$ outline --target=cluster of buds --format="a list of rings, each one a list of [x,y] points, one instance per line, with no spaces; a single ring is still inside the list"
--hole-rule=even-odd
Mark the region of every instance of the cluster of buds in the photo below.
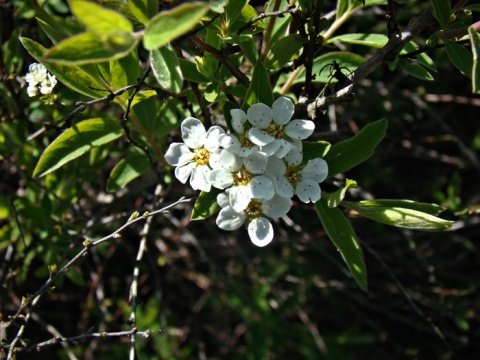
[[[28,84],[27,90],[27,94],[31,97],[35,97],[40,93],[44,95],[51,94],[54,87],[57,83],[55,76],[49,73],[44,65],[37,63],[32,63],[29,67],[29,72],[26,74],[25,79]]]

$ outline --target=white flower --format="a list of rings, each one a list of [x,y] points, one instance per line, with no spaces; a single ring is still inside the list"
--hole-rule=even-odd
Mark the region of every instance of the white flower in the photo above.
[[[181,125],[182,138],[185,143],[172,143],[166,153],[165,158],[170,165],[178,167],[175,170],[175,175],[179,181],[185,184],[190,177],[190,186],[195,190],[200,190],[208,192],[212,189],[209,177],[212,168],[218,167],[218,161],[219,145],[221,137],[225,135],[224,130],[217,126],[211,127],[207,132],[200,120],[190,117],[184,120]]]
[[[249,157],[243,158],[227,150],[221,150],[218,162],[221,167],[212,170],[209,177],[210,183],[215,187],[221,189],[225,189],[229,199],[230,206],[236,211],[241,211],[245,209],[253,198],[262,199],[271,199],[274,194],[273,182],[267,177],[260,175],[265,171],[268,158],[264,153],[258,152],[252,153]]]
[[[267,173],[274,178],[275,190],[278,195],[287,198],[291,198],[295,193],[301,201],[307,203],[311,202],[316,203],[321,197],[321,190],[319,183],[325,180],[328,174],[328,165],[322,158],[316,158],[308,162],[306,165],[302,163],[302,155],[298,149],[294,148],[283,160],[275,157],[271,157],[267,166]]]
[[[269,155],[274,155],[280,158],[286,156],[294,146],[293,139],[301,140],[305,139],[313,133],[315,126],[314,122],[310,120],[290,120],[294,112],[294,105],[292,101],[285,97],[279,97],[273,104],[271,109],[266,105],[261,103],[253,105],[248,109],[247,115],[248,121],[254,126],[249,130],[248,137],[251,142],[261,147],[261,150]]]
[[[231,206],[227,195],[222,193],[217,196],[217,203],[222,207],[216,221],[217,225],[222,229],[231,231],[237,229],[246,222],[248,223],[247,227],[249,236],[253,244],[260,247],[267,246],[273,239],[273,228],[270,219],[275,219],[285,215],[291,209],[291,200],[275,195],[272,199],[268,200],[262,199],[263,200],[252,199],[244,211],[235,211]]]
[[[221,142],[221,146],[226,149],[233,153],[242,157],[246,157],[251,155],[255,151],[259,151],[260,147],[254,144],[250,141],[248,137],[247,118],[247,114],[240,109],[232,109],[230,113],[232,117],[231,124],[233,129],[235,133],[228,134],[222,138]]]
[[[38,92],[45,95],[51,93],[53,89],[57,82],[55,76],[49,73],[44,65],[37,63],[32,63],[29,67],[29,73],[26,74],[25,79],[28,83],[27,94],[31,97],[38,95]]]

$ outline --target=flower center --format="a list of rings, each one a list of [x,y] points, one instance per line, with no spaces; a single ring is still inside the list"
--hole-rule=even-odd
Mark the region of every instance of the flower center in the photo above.
[[[247,132],[245,132],[243,133],[238,135],[238,138],[240,143],[243,148],[250,148],[254,146],[256,144],[254,144],[248,139]]]
[[[199,165],[207,165],[209,162],[210,157],[211,153],[202,146],[203,147],[198,148],[194,150],[194,155],[193,160]]]
[[[297,166],[292,166],[287,169],[285,173],[285,176],[292,186],[296,186],[302,179],[300,168]]]
[[[272,123],[266,130],[268,134],[275,138],[275,139],[279,139],[283,138],[285,134],[284,129],[285,128],[281,125],[276,124]]]
[[[247,217],[251,219],[257,218],[261,216],[263,213],[262,206],[261,202],[260,202],[256,200],[251,200],[246,209],[244,210]]]
[[[244,186],[248,185],[250,182],[253,176],[246,170],[242,168],[237,172],[233,174],[234,183],[237,185]]]

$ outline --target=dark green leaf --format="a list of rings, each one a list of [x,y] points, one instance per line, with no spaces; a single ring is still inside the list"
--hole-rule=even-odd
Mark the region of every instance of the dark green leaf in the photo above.
[[[209,8],[205,4],[199,3],[188,3],[179,6],[169,11],[162,12],[151,19],[145,30],[143,42],[146,49],[149,50],[153,50],[162,47],[192,29],[205,14]]]
[[[383,47],[388,41],[388,36],[381,34],[371,34],[353,33],[345,34],[341,35],[331,38],[326,42],[327,44],[331,43],[340,42],[352,44],[363,45],[372,47],[379,48]]]
[[[251,63],[255,65],[257,62],[259,56],[255,42],[255,41],[251,35],[246,35],[248,36],[242,36],[240,39],[239,43],[240,47],[242,50],[244,55]]]
[[[331,147],[331,144],[325,141],[312,142],[308,142],[304,141],[303,144],[303,160],[306,162],[313,159],[318,158],[324,158],[325,156],[329,151]]]
[[[472,54],[463,46],[451,40],[446,40],[445,38],[444,42],[447,54],[449,58],[455,67],[466,76],[470,78],[472,73],[473,63]]]
[[[446,29],[448,25],[450,18],[451,9],[450,8],[450,0],[430,0],[430,2],[433,8],[433,12],[435,17],[440,24],[442,28],[442,29]]]
[[[180,68],[183,75],[185,79],[193,82],[200,83],[205,83],[209,81],[208,78],[198,71],[196,63],[194,63],[185,59],[179,59],[179,62]]]
[[[77,158],[90,150],[94,147],[102,145],[112,141],[123,135],[123,129],[117,121],[99,118],[93,118],[81,122],[73,126],[64,132],[53,141],[45,150],[41,156],[39,161],[34,169],[33,176],[42,176],[54,171],[69,162]]]
[[[269,106],[271,106],[273,102],[273,94],[268,73],[265,67],[259,60],[255,66],[252,76],[252,79],[242,106],[244,110],[253,104],[258,103],[263,103]]]
[[[226,25],[228,29],[232,23],[233,24],[241,14],[244,7],[247,3],[249,1],[245,0],[238,0],[236,1],[229,1],[227,5],[225,7],[225,13],[224,13]]]
[[[274,70],[278,70],[281,68],[296,55],[306,41],[305,37],[298,35],[289,35],[282,38],[278,41],[274,43],[270,50],[265,63],[266,68]]]
[[[121,160],[112,170],[107,182],[107,189],[110,193],[118,190],[122,188],[130,182],[141,175],[146,172],[150,169],[150,165],[149,161],[147,157],[144,153],[137,153],[129,156]]]
[[[366,217],[378,222],[397,227],[426,231],[435,231],[447,229],[452,226],[453,221],[445,220],[432,215],[431,212],[435,210],[432,204],[420,204],[412,202],[388,200],[383,204],[381,199],[376,201],[356,202],[342,202],[342,205],[357,212],[362,216]],[[423,211],[417,209],[427,209],[428,213]]]
[[[356,239],[356,236],[350,222],[338,208],[329,208],[324,199],[320,199],[315,205],[318,215],[327,234],[339,251],[357,283],[363,291],[367,291],[367,278],[365,265],[362,251]]]
[[[151,67],[155,76],[161,87],[174,93],[178,93],[182,89],[183,81],[183,77],[177,56],[175,52],[171,46],[167,44],[159,49],[150,51],[150,59]]]
[[[322,191],[322,195],[327,201],[328,206],[331,208],[337,207],[343,200],[345,196],[347,191],[351,188],[356,188],[357,186],[357,182],[353,180],[349,179],[346,179],[346,181],[345,185],[341,188],[332,193],[327,194],[323,192]]]
[[[412,62],[408,61],[404,59],[399,59],[398,63],[397,64],[399,68],[405,71],[409,74],[422,80],[431,81],[435,80],[434,79],[430,73],[425,69],[421,66]]]
[[[352,138],[333,145],[328,153],[325,157],[329,167],[329,177],[348,170],[366,160],[372,155],[375,148],[384,137],[387,126],[387,119],[382,119],[368,125]]]
[[[220,206],[218,204],[216,200],[217,196],[222,190],[214,188],[209,192],[201,192],[194,206],[191,217],[191,221],[201,220],[205,219],[213,215],[220,210]]]

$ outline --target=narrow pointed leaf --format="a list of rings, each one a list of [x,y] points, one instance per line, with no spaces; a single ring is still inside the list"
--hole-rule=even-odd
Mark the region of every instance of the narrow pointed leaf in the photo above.
[[[210,192],[201,192],[194,206],[191,217],[192,221],[205,219],[213,215],[221,209],[216,200],[217,195],[222,191],[213,187]]]
[[[150,51],[150,59],[151,67],[155,76],[161,87],[174,93],[178,93],[182,89],[183,77],[179,62],[176,54],[172,47],[168,44],[158,49]]]
[[[116,191],[124,187],[130,182],[141,175],[146,172],[150,169],[150,164],[148,159],[146,155],[142,153],[137,153],[129,156],[123,159],[113,168],[111,173],[107,182],[107,191],[112,192]]]
[[[268,73],[264,65],[260,61],[256,63],[252,76],[252,79],[242,106],[243,110],[247,108],[253,104],[258,103],[263,103],[267,105],[267,106],[271,106],[273,102],[273,94]]]
[[[442,29],[446,29],[448,25],[450,18],[450,14],[451,10],[450,5],[450,0],[430,0],[430,2],[433,8],[433,12],[435,17],[440,24],[442,28]]]
[[[375,148],[380,142],[384,138],[387,127],[387,119],[382,119],[365,126],[361,131],[352,138],[333,145],[328,153],[325,157],[329,167],[329,177],[348,170],[366,160],[373,154]]]
[[[151,50],[157,49],[184,34],[193,28],[208,10],[208,6],[200,3],[188,3],[179,6],[169,11],[166,11],[159,14],[151,19],[145,30],[143,42],[146,49]]]
[[[306,162],[313,159],[318,158],[324,158],[329,151],[331,147],[331,144],[325,141],[312,142],[308,142],[304,141],[303,144],[303,160]]]
[[[469,27],[469,31],[472,49],[473,56],[472,77],[473,93],[480,93],[480,35],[473,27]]]
[[[94,147],[102,145],[114,140],[123,135],[123,130],[119,122],[112,120],[97,118],[92,118],[81,122],[73,126],[64,132],[53,141],[45,150],[35,168],[33,174],[34,177],[42,176],[50,173],[87,152]]]
[[[462,73],[467,77],[471,77],[473,65],[472,53],[471,53],[463,46],[459,44],[454,41],[445,39],[444,42],[446,51],[449,58],[453,65]]]
[[[346,181],[345,185],[341,188],[332,193],[330,193],[322,192],[322,195],[327,201],[328,206],[331,208],[337,207],[343,200],[348,190],[352,188],[356,188],[357,186],[357,182],[353,180],[349,179],[346,179]]]
[[[363,291],[367,291],[367,278],[365,265],[362,251],[356,239],[356,236],[350,223],[343,213],[337,208],[330,208],[324,199],[320,199],[315,205],[315,207],[323,226],[327,234],[339,251],[357,283]]]

